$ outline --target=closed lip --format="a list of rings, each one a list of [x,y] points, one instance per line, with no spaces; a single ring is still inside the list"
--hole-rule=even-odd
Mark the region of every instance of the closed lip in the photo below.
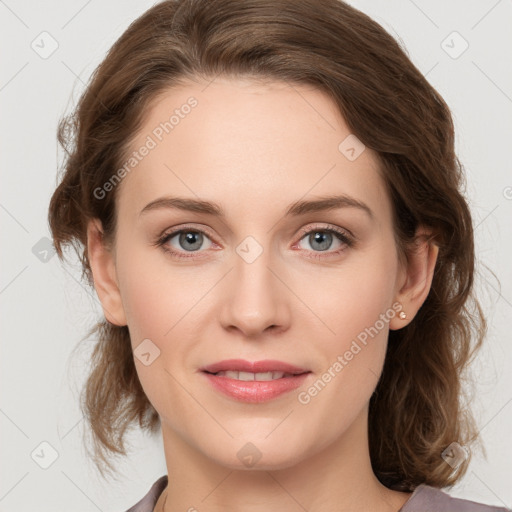
[[[272,360],[249,361],[240,359],[230,359],[217,362],[206,366],[200,369],[202,371],[214,374],[223,371],[233,371],[259,373],[272,372],[274,371],[295,374],[309,373],[311,371],[282,361]]]

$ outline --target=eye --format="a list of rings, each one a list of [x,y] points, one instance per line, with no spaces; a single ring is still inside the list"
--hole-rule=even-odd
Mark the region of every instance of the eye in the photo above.
[[[329,225],[327,228],[325,225],[301,230],[302,237],[296,245],[300,245],[304,240],[309,246],[304,250],[312,255],[307,257],[317,258],[323,258],[339,254],[348,248],[354,246],[354,238],[350,233],[335,226]],[[180,258],[197,258],[199,254],[204,253],[204,249],[208,249],[215,245],[211,240],[210,235],[201,229],[193,228],[184,227],[165,233],[153,244],[159,246],[173,257]],[[333,245],[337,246],[333,250],[329,250]]]
[[[194,253],[205,252],[200,249],[210,248],[212,243],[208,235],[203,231],[198,229],[182,228],[181,229],[165,233],[157,242],[156,245],[161,246],[167,252],[174,256],[184,258],[195,257]],[[210,246],[203,247],[206,240],[210,242]],[[187,256],[187,252],[192,254],[188,255]]]
[[[305,240],[310,247],[305,249],[316,253],[326,252],[329,255],[335,255],[340,253],[353,245],[355,240],[346,232],[334,226],[327,227],[323,226],[310,229],[304,229],[302,232],[303,235],[298,244]],[[321,258],[325,255],[315,253],[314,258]],[[333,244],[339,246],[334,248],[335,250],[329,251]]]

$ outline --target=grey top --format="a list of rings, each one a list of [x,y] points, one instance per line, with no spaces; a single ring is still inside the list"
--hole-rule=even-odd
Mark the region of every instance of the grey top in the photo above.
[[[511,512],[512,510],[507,508],[486,505],[463,499],[453,498],[441,490],[421,483],[414,491],[408,500],[398,512]],[[153,512],[154,508],[159,497],[167,485],[168,479],[166,474],[157,480],[152,486],[147,494],[137,503],[125,512]]]

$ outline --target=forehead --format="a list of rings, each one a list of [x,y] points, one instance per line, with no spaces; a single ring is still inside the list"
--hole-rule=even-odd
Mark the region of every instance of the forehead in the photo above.
[[[119,208],[133,214],[140,211],[148,202],[166,194],[209,199],[225,205],[227,213],[255,212],[258,206],[280,204],[284,206],[299,199],[338,192],[351,195],[385,209],[387,200],[376,153],[362,145],[352,133],[332,100],[324,93],[310,86],[277,82],[257,82],[247,79],[217,79],[212,82],[191,82],[168,89],[155,98],[146,114],[141,128],[131,144],[130,151],[139,153],[133,166],[124,166],[128,171],[122,181],[118,195]]]

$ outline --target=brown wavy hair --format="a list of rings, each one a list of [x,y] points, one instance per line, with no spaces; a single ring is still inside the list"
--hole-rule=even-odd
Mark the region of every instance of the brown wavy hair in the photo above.
[[[467,470],[469,458],[454,471],[440,455],[453,440],[464,446],[477,438],[473,417],[464,400],[463,377],[487,329],[481,308],[473,293],[475,259],[472,220],[463,192],[464,183],[463,168],[454,151],[454,126],[448,105],[413,64],[397,41],[370,17],[339,0],[166,0],[152,7],[128,27],[95,70],[73,113],[59,120],[58,140],[65,150],[65,160],[49,206],[49,223],[58,257],[64,261],[63,246],[72,245],[80,258],[83,277],[93,286],[87,252],[86,225],[91,218],[101,219],[105,244],[114,242],[116,222],[116,188],[99,200],[93,192],[104,185],[121,165],[152,101],[173,86],[196,78],[241,77],[316,86],[333,100],[353,133],[368,147],[377,152],[394,210],[394,231],[401,256],[406,258],[419,225],[429,228],[440,248],[430,293],[413,321],[400,330],[391,331],[383,372],[370,402],[369,419],[370,454],[374,473],[385,486],[410,491],[422,483],[440,487],[454,484]],[[94,326],[86,337],[96,334],[89,375],[81,394],[81,406],[92,434],[94,460],[101,473],[113,471],[112,457],[126,455],[125,435],[130,426],[153,432],[159,427],[160,418],[146,396],[137,377],[127,326],[115,326],[103,320]]]

